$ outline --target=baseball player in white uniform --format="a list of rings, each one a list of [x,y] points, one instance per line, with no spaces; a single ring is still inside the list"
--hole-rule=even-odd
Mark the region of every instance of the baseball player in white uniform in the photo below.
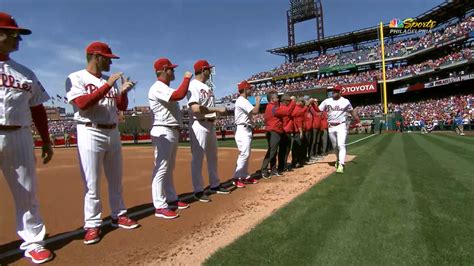
[[[0,13],[0,166],[14,199],[16,212],[16,229],[18,234],[24,241],[20,247],[26,257],[30,258],[35,263],[42,263],[52,259],[53,253],[43,247],[46,230],[39,212],[39,207],[36,195],[37,189],[37,179],[33,138],[30,127],[33,121],[41,137],[43,143],[42,150],[43,164],[49,163],[53,155],[48,130],[47,114],[43,105],[50,97],[31,70],[9,58],[9,54],[18,50],[22,35],[32,34],[30,30],[18,27],[17,23],[11,15],[4,13]]]
[[[215,131],[214,123],[217,117],[217,113],[226,113],[225,108],[216,108],[215,103],[214,92],[206,83],[210,78],[212,66],[205,60],[199,60],[194,64],[195,78],[191,81],[187,95],[190,115],[190,135],[192,156],[191,169],[193,187],[195,199],[204,202],[212,201],[204,191],[202,171],[202,166],[204,155],[206,155],[208,167],[210,188],[210,193],[228,194],[231,192],[220,185],[219,177],[217,171],[217,139]]]
[[[154,148],[155,161],[152,176],[152,196],[155,209],[155,216],[167,219],[172,219],[178,217],[178,214],[173,210],[189,208],[189,205],[178,200],[173,181],[173,174],[178,146],[181,121],[182,116],[179,107],[178,101],[184,99],[187,93],[192,73],[186,72],[183,81],[179,87],[175,90],[169,87],[171,81],[175,80],[174,69],[178,66],[171,63],[169,59],[165,58],[160,58],[154,64],[154,68],[158,79],[152,86],[149,91],[148,97],[150,106],[154,116],[153,126],[151,130],[152,141]]]
[[[85,227],[86,233],[84,239],[84,244],[92,244],[100,241],[100,231],[102,208],[100,196],[100,173],[103,165],[108,184],[109,201],[112,212],[112,226],[127,229],[132,229],[138,227],[138,223],[127,216],[122,194],[122,155],[120,134],[118,130],[118,111],[127,109],[128,102],[127,93],[135,84],[128,79],[124,79],[121,72],[113,74],[109,77],[101,74],[110,70],[111,60],[120,58],[113,54],[109,46],[101,42],[93,42],[86,48],[87,58],[87,68],[68,75],[66,83],[67,98],[74,108],[74,118],[77,122],[77,140],[81,174],[85,184],[85,196],[84,203]],[[115,82],[121,78],[122,84],[120,90]]]
[[[235,172],[233,178],[233,185],[239,188],[244,188],[246,184],[255,184],[259,182],[250,176],[248,169],[249,165],[248,164],[251,152],[251,145],[253,134],[253,125],[252,118],[253,114],[257,114],[259,112],[261,96],[255,96],[256,104],[254,107],[247,98],[251,93],[252,85],[246,81],[243,81],[238,84],[238,91],[240,95],[236,101],[235,104],[234,114],[236,127],[235,139],[239,152],[237,160]]]
[[[318,107],[318,111],[327,111],[329,129],[328,130],[330,139],[333,147],[336,151],[337,160],[336,163],[336,172],[341,174],[344,173],[344,168],[346,153],[346,147],[345,143],[347,135],[346,113],[350,113],[355,120],[357,125],[360,121],[349,100],[341,96],[341,87],[335,86],[332,90],[332,97],[324,100]]]

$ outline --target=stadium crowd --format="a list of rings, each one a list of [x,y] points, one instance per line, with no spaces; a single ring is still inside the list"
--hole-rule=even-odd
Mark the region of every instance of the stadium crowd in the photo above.
[[[380,70],[369,70],[369,71],[340,75],[323,74],[315,77],[307,77],[303,80],[285,83],[283,82],[272,84],[270,82],[258,85],[255,92],[256,95],[262,95],[267,93],[270,91],[275,91],[283,93],[306,90],[321,87],[333,86],[337,84],[350,84],[380,80],[382,79],[382,74]],[[418,64],[409,65],[405,65],[397,67],[391,66],[387,67],[386,76],[387,80],[401,78],[411,75],[421,74],[420,73],[438,68],[442,66],[465,60],[471,59],[473,55],[470,48],[465,48],[434,60],[432,59],[426,61]],[[223,102],[227,102],[238,97],[238,94],[232,94],[222,98]]]
[[[347,52],[339,52],[331,54],[325,54],[317,57],[306,59],[291,63],[285,63],[269,71],[261,72],[251,76],[249,80],[256,80],[294,73],[301,73],[306,71],[317,70],[321,68],[338,65],[340,66],[375,61],[381,59],[380,47],[377,42],[370,45],[372,46],[361,46],[358,50]],[[460,22],[435,31],[429,32],[422,36],[418,37],[395,41],[386,45],[385,48],[386,59],[402,56],[435,46],[435,45],[449,41],[458,37],[464,36],[474,29],[474,17],[470,16]]]
[[[466,95],[456,95],[442,98],[422,100],[422,101],[399,103],[388,103],[388,113],[397,113],[402,116],[404,126],[408,128],[413,127],[415,128],[427,123],[431,123],[434,127],[438,127],[440,129],[447,129],[446,127],[452,126],[455,122],[456,117],[462,117],[462,124],[474,124],[474,116],[473,112],[474,108],[474,94],[468,94]],[[359,116],[367,118],[382,114],[383,110],[381,104],[376,104],[374,105],[358,106],[355,108]]]

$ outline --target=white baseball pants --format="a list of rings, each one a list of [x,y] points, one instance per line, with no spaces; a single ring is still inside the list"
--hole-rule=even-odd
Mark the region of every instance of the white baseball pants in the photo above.
[[[347,128],[345,123],[343,123],[336,126],[330,126],[328,130],[333,149],[337,150],[336,151],[337,161],[344,166],[346,154],[346,145],[345,143],[347,135]]]
[[[43,241],[46,231],[45,227],[39,213],[39,205],[36,197],[37,189],[37,178],[36,171],[33,139],[30,127],[24,127],[20,129],[11,131],[0,131],[0,165],[14,199],[16,210],[16,227],[17,233],[24,241],[19,248],[27,252],[35,248],[38,244],[43,245]]]
[[[218,187],[220,183],[217,171],[217,156],[218,150],[217,139],[213,122],[194,120],[191,125],[190,132],[191,148],[192,156],[191,169],[193,188],[195,193],[204,191],[202,171],[202,167],[204,155],[206,155],[210,186],[211,188]]]
[[[252,131],[251,127],[246,127],[243,125],[237,125],[235,136],[235,140],[239,151],[239,155],[237,159],[236,167],[233,179],[242,178],[247,178],[249,175],[248,166],[249,168],[249,160],[251,153]]]
[[[152,142],[154,146],[154,151],[155,161],[152,176],[152,196],[155,209],[168,208],[167,202],[177,201],[178,199],[174,186],[173,179],[173,174],[178,146],[179,134],[179,130],[163,126],[154,126],[151,131],[152,138]]]
[[[101,170],[103,165],[108,184],[109,203],[112,212],[111,215],[113,219],[117,219],[117,217],[126,213],[126,209],[123,201],[122,190],[122,154],[120,136],[118,129],[100,129],[78,124],[77,129],[78,152],[82,177],[85,184],[85,193],[84,206],[85,224],[84,228],[92,228],[99,227],[101,223],[102,206],[100,196],[100,186]]]

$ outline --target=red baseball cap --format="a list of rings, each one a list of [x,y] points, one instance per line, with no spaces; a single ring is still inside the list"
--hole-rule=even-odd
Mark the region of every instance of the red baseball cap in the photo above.
[[[108,58],[119,59],[120,57],[112,53],[112,51],[109,45],[105,43],[101,42],[92,42],[87,46],[86,51],[87,54],[98,54]]]
[[[154,64],[154,69],[157,71],[168,69],[173,69],[177,67],[179,65],[172,64],[170,60],[166,58],[161,58],[157,60],[156,60]]]
[[[24,35],[28,35],[32,33],[31,30],[23,28],[18,27],[18,26],[14,18],[9,14],[2,12],[0,12],[0,29],[5,29],[18,30],[20,34]]]
[[[238,90],[239,92],[246,89],[249,89],[253,86],[245,80],[243,82],[242,80],[239,84],[238,82]]]
[[[195,72],[198,72],[203,70],[204,69],[209,69],[213,67],[214,67],[214,65],[210,65],[206,60],[199,60],[194,64],[194,68]]]
[[[342,90],[342,86],[338,85],[336,85],[330,90],[335,91],[341,91]]]

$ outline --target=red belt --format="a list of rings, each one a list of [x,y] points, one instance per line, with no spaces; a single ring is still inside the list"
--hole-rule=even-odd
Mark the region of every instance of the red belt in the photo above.
[[[337,126],[346,122],[341,122],[339,123],[329,123],[330,126]]]
[[[115,124],[97,124],[89,122],[88,122],[84,124],[86,127],[90,127],[102,129],[112,129],[116,128],[117,124],[113,123]]]
[[[6,131],[10,131],[17,130],[21,128],[22,128],[22,126],[8,125],[0,125],[0,130]]]

